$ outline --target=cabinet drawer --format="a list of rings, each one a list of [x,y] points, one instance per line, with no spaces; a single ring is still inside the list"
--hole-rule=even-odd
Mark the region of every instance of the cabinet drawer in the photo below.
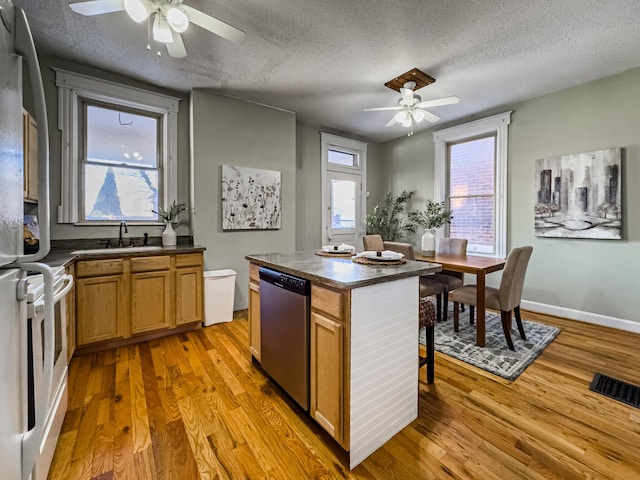
[[[252,281],[256,283],[259,283],[259,266],[255,264],[250,264],[249,269],[249,275],[250,281]]]
[[[314,309],[332,316],[337,319],[344,321],[344,317],[346,297],[347,293],[333,290],[313,284],[312,283],[311,292],[311,307]]]
[[[115,259],[110,259],[86,261],[79,261],[76,265],[76,275],[79,277],[98,276],[116,274],[122,273],[124,269],[124,260],[120,258],[113,258]]]
[[[202,253],[195,253],[193,254],[177,254],[175,262],[176,262],[176,267],[196,266],[200,266],[202,263]]]
[[[167,255],[168,256],[159,256],[139,257],[131,258],[131,273],[149,271],[166,270],[170,269],[171,257]]]

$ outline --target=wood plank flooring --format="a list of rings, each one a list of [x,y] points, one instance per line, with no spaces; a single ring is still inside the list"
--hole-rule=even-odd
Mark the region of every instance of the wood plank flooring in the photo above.
[[[436,354],[436,381],[431,385],[420,383],[419,417],[351,472],[345,454],[259,370],[248,352],[248,325],[246,311],[236,313],[234,321],[118,349],[74,358],[70,366],[69,407],[50,472],[49,479],[181,479],[422,479],[640,479],[640,410],[587,390],[595,371],[640,385],[640,335],[523,311],[523,318],[559,326],[563,331],[513,384],[444,355]]]

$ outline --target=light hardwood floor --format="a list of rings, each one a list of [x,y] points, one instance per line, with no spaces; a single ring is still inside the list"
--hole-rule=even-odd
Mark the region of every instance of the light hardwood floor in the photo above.
[[[69,407],[50,473],[50,479],[228,479],[259,478],[296,480],[316,478],[391,479],[610,479],[623,480],[640,478],[640,410],[590,392],[588,387],[596,371],[640,385],[640,335],[524,312],[522,317],[561,327],[562,332],[515,382],[510,383],[437,353],[435,384],[420,383],[419,417],[351,472],[344,453],[253,364],[248,350],[248,324],[245,312],[237,312],[234,322],[73,359],[70,368]]]

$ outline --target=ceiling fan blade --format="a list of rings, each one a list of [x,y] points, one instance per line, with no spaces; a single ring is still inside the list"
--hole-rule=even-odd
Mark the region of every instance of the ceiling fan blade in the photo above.
[[[385,127],[389,127],[395,125],[397,123],[398,123],[395,117],[395,115],[385,126]]]
[[[392,107],[382,107],[370,108],[366,108],[362,111],[383,111],[396,110],[400,110],[404,108],[403,106],[396,106]]]
[[[402,102],[406,105],[412,105],[413,103],[413,99],[414,91],[410,89],[404,88],[400,88],[400,92],[402,96]]]
[[[210,16],[185,4],[181,4],[181,8],[188,17],[191,22],[219,36],[237,44],[241,44],[245,42],[246,38],[246,33],[228,24]]]
[[[425,108],[439,106],[455,104],[459,103],[460,99],[456,96],[447,97],[421,102],[416,105],[416,107],[421,108]]]
[[[424,120],[425,120],[432,123],[436,122],[440,120],[440,117],[428,111],[424,110],[419,110],[422,111],[425,115]]]
[[[92,0],[84,2],[69,4],[69,7],[75,12],[86,16],[90,16],[115,12],[124,10],[124,0]]]
[[[171,30],[173,38],[173,42],[166,43],[167,50],[169,55],[174,58],[183,58],[187,56],[187,54],[182,38],[181,34]]]

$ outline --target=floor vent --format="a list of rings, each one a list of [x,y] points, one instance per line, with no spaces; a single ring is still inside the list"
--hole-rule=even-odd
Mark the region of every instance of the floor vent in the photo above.
[[[604,395],[637,408],[640,408],[640,386],[638,386],[615,379],[599,373],[596,373],[590,385],[589,389],[593,391]]]

